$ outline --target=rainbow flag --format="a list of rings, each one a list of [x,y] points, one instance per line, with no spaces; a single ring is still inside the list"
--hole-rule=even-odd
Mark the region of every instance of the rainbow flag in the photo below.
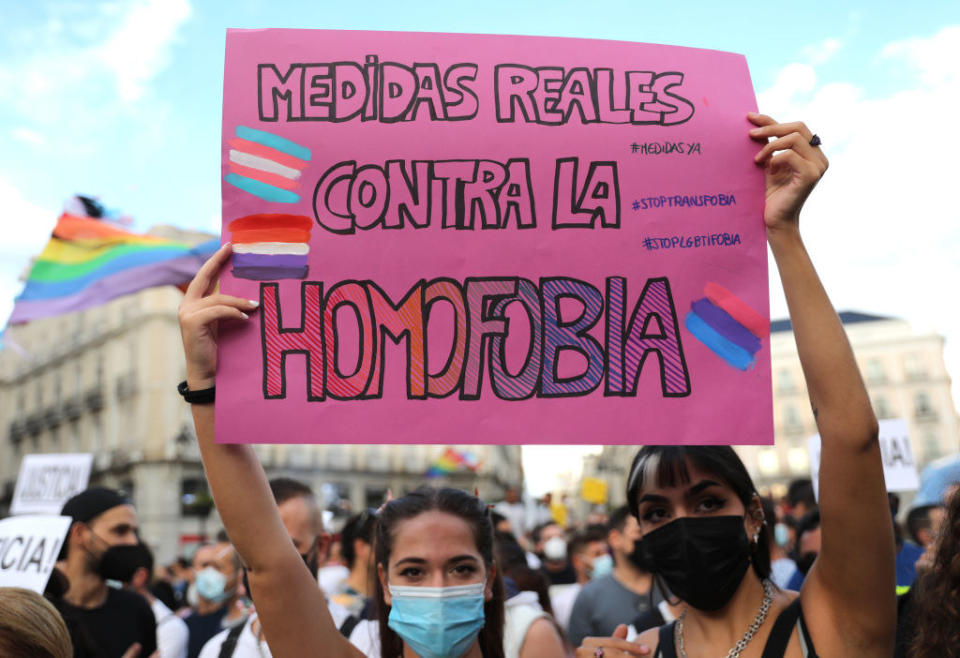
[[[474,454],[467,452],[460,452],[452,448],[448,447],[440,457],[432,463],[426,474],[427,478],[439,477],[461,471],[466,470],[476,472],[480,465]]]
[[[154,236],[133,233],[96,218],[78,216],[64,213],[59,219],[49,242],[33,263],[23,291],[16,299],[8,324],[18,324],[45,317],[76,311],[104,303],[114,298],[154,286],[183,284],[189,282],[202,264],[219,246],[219,237],[195,246]]]

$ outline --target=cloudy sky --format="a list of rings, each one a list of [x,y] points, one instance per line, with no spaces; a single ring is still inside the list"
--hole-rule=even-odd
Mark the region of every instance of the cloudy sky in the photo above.
[[[960,321],[956,289],[960,282],[960,231],[957,109],[960,105],[960,4],[954,1],[761,3],[590,1],[448,3],[369,0],[365,2],[217,0],[45,1],[0,0],[0,227],[0,317],[7,317],[19,288],[17,277],[30,257],[42,248],[65,198],[76,192],[94,195],[134,216],[138,228],[164,223],[215,231],[219,229],[219,128],[225,27],[292,27],[527,34],[632,40],[735,51],[747,56],[762,111],[784,120],[803,119],[822,137],[832,168],[808,205],[803,224],[808,244],[837,308],[901,317],[946,336],[948,365],[955,380],[960,376]],[[771,279],[773,316],[785,315],[785,305],[775,278]]]

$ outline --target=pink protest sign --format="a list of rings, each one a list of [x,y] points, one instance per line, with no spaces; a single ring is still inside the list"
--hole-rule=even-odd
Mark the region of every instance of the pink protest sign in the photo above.
[[[223,272],[222,291],[262,303],[247,324],[222,327],[216,423],[218,442],[349,443],[772,443],[772,424],[766,248],[762,216],[763,182],[745,114],[756,105],[744,57],[731,53],[623,42],[531,37],[296,30],[230,30],[227,35],[223,122],[223,239],[234,243],[232,262]]]

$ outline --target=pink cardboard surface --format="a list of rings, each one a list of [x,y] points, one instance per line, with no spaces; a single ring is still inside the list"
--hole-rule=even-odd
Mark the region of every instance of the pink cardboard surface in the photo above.
[[[226,45],[222,152],[223,240],[234,242],[234,254],[221,279],[222,291],[262,302],[248,323],[221,326],[216,412],[217,442],[410,443],[771,444],[773,439],[766,248],[762,217],[763,173],[752,162],[758,146],[748,138],[747,112],[757,109],[745,58],[732,53],[635,43],[540,37],[298,30],[229,30]]]

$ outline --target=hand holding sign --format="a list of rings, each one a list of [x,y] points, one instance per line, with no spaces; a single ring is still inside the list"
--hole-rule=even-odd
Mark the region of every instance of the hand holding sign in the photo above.
[[[218,324],[219,320],[245,320],[249,317],[245,312],[252,312],[258,306],[252,301],[214,293],[217,283],[217,276],[231,254],[231,244],[223,245],[202,267],[189,286],[179,308],[179,318],[187,365],[187,383],[192,390],[200,390],[214,385],[217,362],[217,346]]]
[[[819,147],[812,145],[812,133],[803,122],[779,124],[768,116],[750,112],[748,118],[758,127],[750,131],[751,137],[758,140],[772,138],[755,157],[755,161],[766,168],[766,201],[764,209],[764,218],[769,232],[778,231],[788,228],[797,229],[800,211],[806,199],[827,169],[828,160]]]

